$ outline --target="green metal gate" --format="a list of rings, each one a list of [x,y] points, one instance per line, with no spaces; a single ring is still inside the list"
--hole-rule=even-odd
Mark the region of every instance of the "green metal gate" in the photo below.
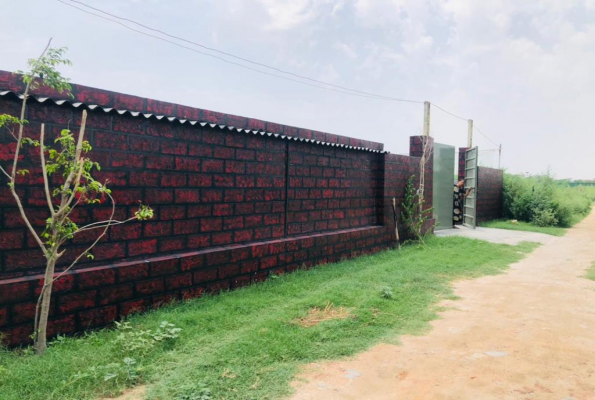
[[[467,150],[465,154],[465,193],[471,188],[471,191],[464,201],[463,218],[463,224],[474,229],[477,225],[477,205],[478,157],[479,153],[477,147]]]
[[[437,224],[436,230],[453,228],[453,180],[455,164],[455,147],[438,143],[434,143],[433,188],[433,216]]]

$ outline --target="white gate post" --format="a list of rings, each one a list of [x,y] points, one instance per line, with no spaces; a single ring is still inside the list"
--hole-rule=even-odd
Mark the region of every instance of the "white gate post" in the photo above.
[[[430,102],[425,100],[424,105],[424,121],[423,132],[423,136],[427,137],[430,136]]]

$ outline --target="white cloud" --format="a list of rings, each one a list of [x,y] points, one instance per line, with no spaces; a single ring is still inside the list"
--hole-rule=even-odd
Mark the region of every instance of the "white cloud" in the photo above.
[[[289,1],[281,0],[256,0],[263,5],[271,20],[269,24],[267,24],[267,28],[273,30],[288,30],[310,21],[320,14],[325,6],[332,6],[330,13],[333,14],[339,11],[343,6],[345,0],[293,0]]]
[[[353,60],[353,59],[357,58],[357,52],[349,45],[345,43],[341,42],[337,42],[334,47],[342,53],[349,58]]]

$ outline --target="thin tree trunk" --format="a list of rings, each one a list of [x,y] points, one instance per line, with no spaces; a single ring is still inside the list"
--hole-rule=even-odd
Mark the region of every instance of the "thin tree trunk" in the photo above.
[[[53,278],[55,270],[55,253],[48,260],[45,273],[41,304],[39,308],[39,317],[35,334],[35,343],[36,353],[39,355],[43,355],[47,348],[47,328],[50,306],[52,292]]]

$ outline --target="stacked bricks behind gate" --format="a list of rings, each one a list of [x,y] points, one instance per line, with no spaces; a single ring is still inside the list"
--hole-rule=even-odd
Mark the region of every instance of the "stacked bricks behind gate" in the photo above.
[[[270,275],[376,252],[396,245],[391,204],[393,196],[400,203],[408,177],[419,174],[419,158],[341,148],[237,132],[216,127],[182,124],[176,121],[95,110],[89,110],[86,137],[94,147],[89,156],[103,166],[95,178],[108,181],[116,202],[116,219],[131,217],[141,201],[156,210],[154,219],[112,227],[106,237],[93,249],[94,261],[86,259],[56,282],[51,309],[50,335],[76,332],[105,325],[125,315],[174,300],[199,296],[203,293],[231,289],[266,279]],[[0,329],[12,346],[29,342],[35,305],[42,283],[43,257],[21,219],[3,177],[0,186]],[[74,85],[74,101],[110,107],[203,120],[330,142],[382,150],[382,144],[182,106]],[[41,122],[45,123],[49,142],[68,126],[76,132],[80,124],[81,108],[30,99],[26,135],[37,137]],[[28,150],[22,164],[31,171],[16,184],[36,229],[42,230],[48,215],[38,165],[26,163],[39,157],[37,150]],[[112,208],[104,204],[81,208],[73,217],[81,225],[107,218]],[[60,266],[64,267],[92,242],[96,235],[81,235],[70,244]],[[7,130],[0,132],[0,162],[7,165],[15,151]],[[0,113],[18,114],[20,102],[14,95],[0,96]],[[15,76],[0,72],[0,90],[23,91]],[[431,158],[426,165],[426,199],[431,199]],[[420,138],[412,139],[412,154],[417,154]],[[57,93],[35,93],[58,99]]]

